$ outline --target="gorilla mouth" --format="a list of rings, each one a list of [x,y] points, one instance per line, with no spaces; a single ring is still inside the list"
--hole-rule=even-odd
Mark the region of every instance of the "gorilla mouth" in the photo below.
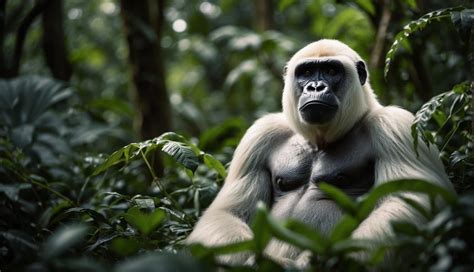
[[[338,108],[337,105],[331,104],[325,102],[319,101],[310,101],[304,104],[300,107],[300,110],[304,111],[306,108],[314,106],[321,106],[326,107],[332,109],[336,109]]]

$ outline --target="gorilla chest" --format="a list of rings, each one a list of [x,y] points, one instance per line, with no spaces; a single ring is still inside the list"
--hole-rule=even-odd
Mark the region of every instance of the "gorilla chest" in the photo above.
[[[274,153],[270,156],[269,165],[272,182],[272,192],[271,213],[277,218],[291,218],[299,220],[325,233],[329,232],[342,216],[342,211],[333,201],[328,199],[319,189],[319,184],[323,182],[328,183],[338,188],[354,198],[363,194],[370,190],[374,182],[374,153],[368,135],[362,127],[353,130],[342,139],[322,149],[318,150],[312,147],[300,136],[293,136],[280,146],[276,148]]]
[[[270,158],[269,167],[271,174],[274,199],[275,202],[282,198],[291,198],[286,195],[297,195],[310,194],[314,197],[323,195],[318,191],[318,185],[322,182],[328,183],[339,188],[347,194],[354,197],[364,194],[371,188],[374,182],[374,156],[368,134],[364,129],[359,127],[353,130],[340,140],[322,149],[317,149],[311,146],[301,137],[296,135],[289,138],[286,142],[276,149]]]

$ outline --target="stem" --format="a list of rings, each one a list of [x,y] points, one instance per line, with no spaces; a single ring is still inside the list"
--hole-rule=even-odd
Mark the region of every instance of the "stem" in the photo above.
[[[441,151],[445,151],[444,150],[449,142],[450,142],[456,131],[458,130],[460,123],[457,123],[455,127],[451,133],[450,134],[448,138],[440,151],[443,152]]]
[[[86,180],[81,188],[80,192],[76,201],[77,205],[79,205],[84,192],[86,187],[89,183],[90,182],[90,178],[86,178]]]
[[[145,162],[149,171],[152,176],[153,181],[162,193],[172,202],[175,207],[180,209],[181,210],[182,210],[180,205],[174,200],[174,198],[169,195],[166,190],[164,186],[160,183],[159,179],[156,174],[151,165],[148,161],[142,150],[140,150],[140,154]]]
[[[63,195],[57,191],[41,183],[30,179],[29,182],[30,182],[35,185],[39,187],[49,191],[62,199],[66,201],[72,203],[70,204],[74,204],[74,202],[67,197]]]

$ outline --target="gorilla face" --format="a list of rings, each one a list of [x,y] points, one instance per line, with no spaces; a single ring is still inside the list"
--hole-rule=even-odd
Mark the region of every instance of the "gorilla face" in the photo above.
[[[300,63],[295,70],[295,76],[297,88],[298,108],[300,115],[305,122],[312,124],[323,124],[329,122],[336,114],[339,108],[344,95],[344,91],[341,87],[346,76],[344,66],[339,60],[331,59],[322,60],[314,59]]]
[[[346,78],[350,76],[342,62],[336,59],[309,59],[297,65],[294,73],[296,84],[296,96],[298,99],[298,111],[303,120],[308,123],[318,125],[326,123],[332,120],[338,111],[345,96],[347,91],[344,85]],[[358,79],[361,85],[365,84],[367,77],[365,65],[361,60],[353,64],[357,73]]]

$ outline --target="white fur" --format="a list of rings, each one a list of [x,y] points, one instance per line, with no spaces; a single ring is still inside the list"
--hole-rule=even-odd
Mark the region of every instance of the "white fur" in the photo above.
[[[271,196],[271,179],[266,169],[269,153],[295,132],[300,134],[317,147],[334,141],[345,135],[361,118],[369,125],[370,137],[367,143],[372,143],[376,154],[375,186],[391,180],[405,178],[417,178],[427,180],[439,185],[452,189],[451,184],[446,175],[442,164],[438,157],[438,151],[433,147],[429,148],[420,141],[418,159],[414,151],[410,131],[413,115],[405,110],[395,107],[384,107],[379,104],[368,81],[363,86],[359,84],[355,63],[361,60],[360,56],[345,44],[334,40],[320,40],[305,47],[295,54],[288,63],[282,102],[283,106],[283,113],[271,114],[261,118],[247,131],[235,152],[225,184],[214,201],[201,218],[188,239],[188,243],[200,242],[208,246],[221,245],[253,238],[253,234],[248,224],[253,215],[258,199],[269,203]],[[341,110],[329,123],[322,125],[313,125],[305,123],[301,118],[296,108],[294,68],[304,60],[329,58],[341,61],[347,71],[345,87],[347,94],[341,103]],[[356,230],[352,235],[356,238],[367,238],[381,241],[391,234],[390,221],[394,219],[409,219],[415,222],[422,220],[399,198],[395,196],[384,200]],[[243,253],[238,255],[229,255],[222,257],[223,262],[243,264],[251,255]],[[412,198],[426,205],[426,198],[411,194]],[[308,254],[298,257],[298,266],[308,260]],[[281,246],[284,250],[291,247]],[[287,259],[279,261],[286,263]]]

